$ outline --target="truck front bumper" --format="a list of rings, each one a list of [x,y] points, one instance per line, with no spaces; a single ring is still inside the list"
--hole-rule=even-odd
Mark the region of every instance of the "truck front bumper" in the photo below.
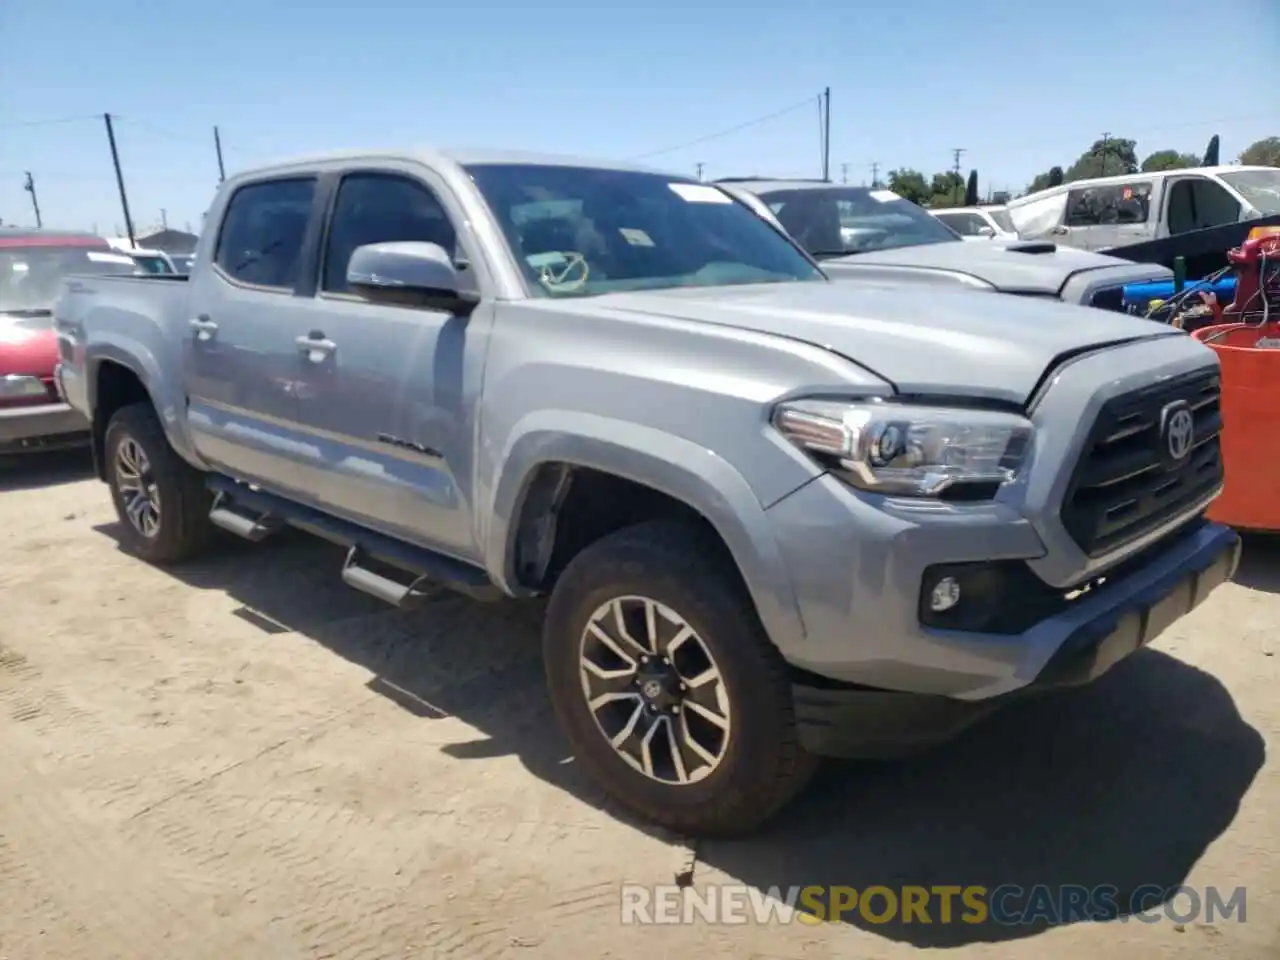
[[[0,453],[9,453],[56,449],[83,445],[88,442],[90,425],[82,415],[66,403],[50,403],[37,406],[10,408],[0,408]]]
[[[850,537],[846,513],[843,536],[830,538],[811,512],[805,523],[794,510],[845,501],[848,491],[830,487],[776,505],[785,511],[774,519],[784,556],[790,561],[807,634],[805,648],[787,656],[797,671],[792,693],[802,742],[813,754],[843,757],[896,755],[943,741],[1012,700],[1047,689],[1088,683],[1151,641],[1234,573],[1240,557],[1240,537],[1227,526],[1194,522],[1150,551],[1147,558],[1019,634],[996,634],[938,630],[921,626],[917,616],[922,577],[929,564],[973,559],[1035,557],[1038,541],[1025,523],[993,503],[988,509],[923,512],[917,518],[876,505],[881,537]]]

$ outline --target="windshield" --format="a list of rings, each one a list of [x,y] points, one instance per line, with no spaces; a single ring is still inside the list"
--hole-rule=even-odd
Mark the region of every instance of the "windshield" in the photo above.
[[[466,168],[500,225],[535,296],[595,296],[615,291],[826,280],[822,273],[773,228],[718,188],[673,176],[598,168],[519,164],[483,164]]]
[[[105,247],[97,249],[69,246],[6,246],[0,246],[0,312],[8,311],[51,310],[59,293],[62,279],[75,274],[136,274],[140,269],[130,257],[111,251]]]
[[[1280,168],[1273,170],[1250,170],[1224,173],[1220,175],[1223,180],[1238,191],[1250,205],[1264,215],[1280,215]]]
[[[793,238],[816,257],[827,257],[945,242],[961,242],[956,234],[927,211],[889,191],[850,187],[832,187],[768,191],[760,194]]]
[[[1009,233],[1016,233],[1017,231],[1010,216],[1006,210],[1002,209],[997,210],[989,208],[986,212],[1002,231]]]

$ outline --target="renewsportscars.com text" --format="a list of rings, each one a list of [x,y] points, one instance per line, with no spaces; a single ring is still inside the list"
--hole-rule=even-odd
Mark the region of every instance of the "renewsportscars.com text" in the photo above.
[[[624,885],[621,892],[621,922],[625,924],[771,924],[841,922],[879,924],[992,924],[1008,926],[1118,921],[1191,923],[1246,922],[1246,891],[1242,886],[1229,890],[1152,884],[1125,891],[1115,886],[1048,885],[954,886],[808,886],[758,888],[747,885],[720,885],[698,889],[669,885],[654,886]]]

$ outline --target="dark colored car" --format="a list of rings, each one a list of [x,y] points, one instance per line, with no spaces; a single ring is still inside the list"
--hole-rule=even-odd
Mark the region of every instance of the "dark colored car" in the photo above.
[[[134,274],[139,268],[129,257],[112,249],[105,239],[90,234],[0,229],[0,454],[77,445],[87,440],[88,423],[59,397],[53,376],[58,354],[53,322],[53,306],[65,277],[75,274]]]

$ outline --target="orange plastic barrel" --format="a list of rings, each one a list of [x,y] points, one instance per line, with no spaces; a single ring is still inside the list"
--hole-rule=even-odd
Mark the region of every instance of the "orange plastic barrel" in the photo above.
[[[1221,362],[1221,404],[1224,426],[1221,438],[1226,488],[1207,513],[1211,519],[1242,529],[1256,531],[1280,531],[1280,322],[1263,325],[1230,324],[1211,326],[1197,330],[1191,335],[1216,351]]]

